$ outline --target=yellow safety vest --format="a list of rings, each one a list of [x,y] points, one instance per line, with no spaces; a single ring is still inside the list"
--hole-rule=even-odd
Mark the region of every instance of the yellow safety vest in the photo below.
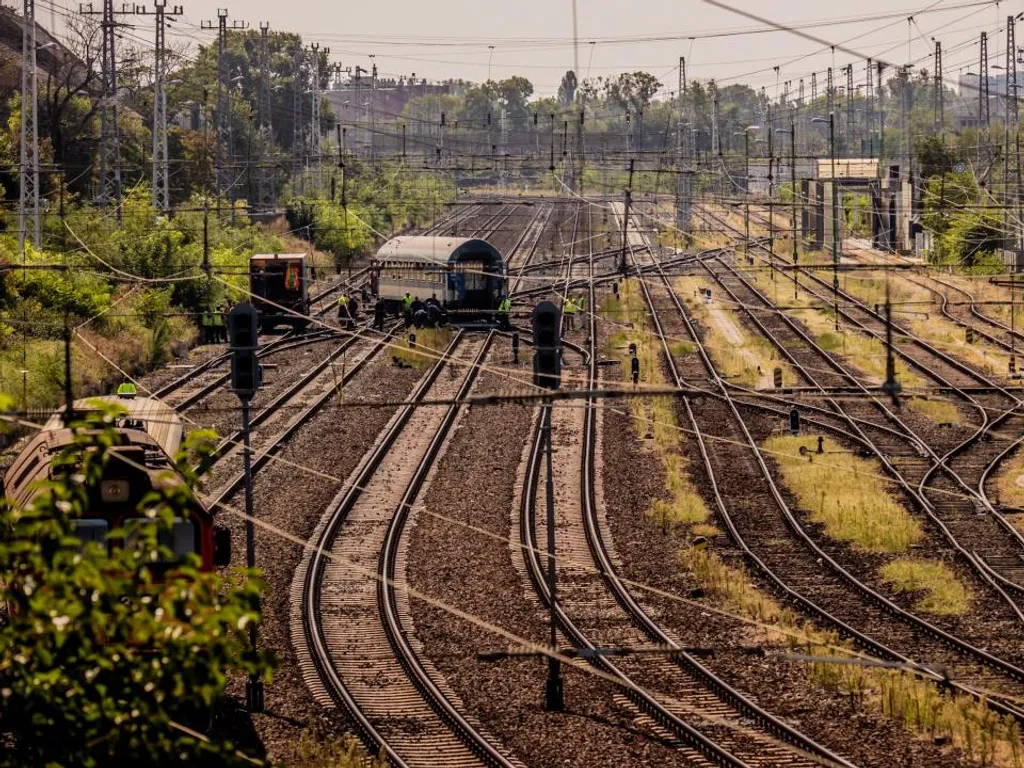
[[[511,305],[511,301],[507,298],[503,299],[499,306],[499,313],[507,314],[510,310]]]
[[[407,310],[411,308],[414,301],[412,297],[407,295],[402,298],[403,307]]]
[[[575,314],[577,310],[576,304],[570,299],[566,299],[564,303],[563,311],[567,314]]]
[[[117,393],[118,397],[134,397],[138,394],[136,387],[133,383],[127,382],[118,386]]]

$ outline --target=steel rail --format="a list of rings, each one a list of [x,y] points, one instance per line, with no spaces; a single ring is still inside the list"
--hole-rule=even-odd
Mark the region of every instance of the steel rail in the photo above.
[[[927,633],[955,650],[971,655],[990,668],[997,669],[1017,681],[1024,681],[1024,671],[958,638],[903,610],[858,580],[835,561],[809,537],[792,514],[778,490],[754,441],[738,412],[725,382],[718,378],[719,385],[731,406],[738,424],[746,437],[779,506],[784,513],[790,528],[825,562],[846,581],[862,592],[874,604],[916,625]],[[839,628],[863,646],[881,655],[911,664],[910,659],[867,636],[850,626],[787,585],[746,545],[737,529],[712,477],[717,505],[734,539],[749,558],[780,588],[806,608]],[[705,368],[717,378],[714,366],[687,315],[673,292],[672,297],[681,316],[696,344]],[[989,698],[989,704],[992,708],[1021,720],[1024,716],[1024,709]],[[968,685],[954,681],[953,686],[975,698],[984,697]],[[694,417],[691,423],[703,446],[703,438]],[[705,463],[709,473],[714,472],[710,459],[706,456]],[[945,683],[943,677],[921,673]]]

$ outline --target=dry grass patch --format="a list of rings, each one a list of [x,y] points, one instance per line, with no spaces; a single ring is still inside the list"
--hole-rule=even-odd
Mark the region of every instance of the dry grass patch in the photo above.
[[[709,514],[703,500],[693,487],[688,474],[688,462],[683,453],[685,437],[678,427],[674,398],[661,397],[630,399],[630,410],[638,436],[652,439],[651,447],[659,457],[666,475],[668,499],[657,499],[647,513],[666,529],[671,526],[706,523]],[[641,372],[640,386],[664,386],[667,382],[662,369],[662,347],[660,341],[647,330],[647,308],[640,289],[633,278],[621,283],[619,301],[610,296],[601,307],[601,317],[616,323],[622,328],[608,340],[609,355],[620,360],[624,380],[631,380],[630,344],[635,344]],[[675,354],[693,353],[693,346],[684,341],[678,341],[671,345]]]
[[[673,287],[692,315],[700,320],[705,329],[704,345],[721,374],[735,383],[758,389],[773,389],[772,372],[775,367],[781,368],[783,373],[783,386],[793,386],[796,382],[796,376],[771,342],[759,335],[750,333],[739,320],[739,315],[719,303],[722,293],[703,281],[691,276],[677,278]],[[701,293],[706,287],[711,287],[717,299],[710,305],[704,303]]]
[[[434,365],[450,344],[454,335],[452,330],[448,328],[427,328],[419,329],[411,328],[401,342],[391,348],[392,356],[417,370],[425,370],[430,368]],[[410,345],[409,334],[414,334],[416,338],[415,345]]]
[[[815,684],[833,693],[848,696],[860,706],[880,711],[915,734],[930,739],[945,738],[979,764],[1004,768],[1021,768],[1023,750],[1021,728],[1012,717],[1001,718],[984,704],[966,696],[944,696],[934,682],[920,679],[909,673],[850,665],[829,663],[829,659],[850,658],[855,652],[842,645],[833,633],[822,632],[800,622],[793,613],[783,608],[753,585],[745,571],[728,566],[710,549],[687,548],[681,555],[682,562],[696,578],[710,599],[721,608],[761,625],[758,632],[770,643],[787,651],[822,658],[806,666],[808,677]]]
[[[1002,464],[994,480],[999,502],[1004,505],[1024,508],[1024,450],[1017,450],[1009,459]]]
[[[1001,349],[977,337],[973,344],[966,343],[964,328],[941,314],[937,297],[928,289],[896,274],[891,274],[889,278],[891,296],[896,310],[895,320],[923,340],[975,367],[990,374],[1005,376],[1008,370],[1008,354]],[[885,276],[880,273],[867,272],[862,276],[844,278],[844,290],[867,304],[883,304],[885,300]],[[929,313],[924,318],[920,313]]]
[[[817,438],[781,436],[769,439],[763,446],[780,467],[785,484],[797,498],[800,506],[810,512],[813,520],[824,525],[829,536],[869,552],[890,553],[903,552],[921,540],[923,534],[919,525],[888,490],[888,484],[881,476],[881,467],[876,461],[853,456],[829,438],[824,441],[825,455],[816,455]],[[810,453],[805,457],[798,454],[802,446]]]
[[[907,592],[922,593],[922,598],[914,605],[917,610],[938,615],[960,615],[968,609],[970,602],[970,593],[960,582],[948,566],[938,561],[913,558],[898,558],[882,567],[880,573],[884,581],[894,587],[897,592]]]

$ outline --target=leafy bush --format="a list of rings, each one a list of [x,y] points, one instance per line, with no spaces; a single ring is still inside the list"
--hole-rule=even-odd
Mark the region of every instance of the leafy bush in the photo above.
[[[169,484],[142,501],[138,511],[153,520],[133,545],[110,549],[93,543],[82,548],[73,533],[72,520],[88,511],[89,490],[94,490],[118,440],[107,416],[93,417],[58,461],[55,476],[35,503],[23,509],[6,500],[0,509],[0,603],[7,608],[0,629],[0,744],[0,766],[48,765],[52,766],[161,765],[252,765],[229,742],[197,736],[192,728],[202,731],[232,672],[268,675],[273,661],[266,653],[252,653],[246,640],[249,624],[260,621],[258,603],[262,584],[255,573],[241,573],[229,586],[217,574],[200,572],[194,558],[158,581],[150,564],[171,554],[159,546],[156,534],[183,515],[190,492],[184,484]]]

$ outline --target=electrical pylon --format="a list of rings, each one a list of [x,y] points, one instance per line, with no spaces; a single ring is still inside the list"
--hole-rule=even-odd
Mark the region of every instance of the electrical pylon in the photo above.
[[[38,112],[35,4],[33,0],[24,0],[22,66],[21,81],[20,188],[19,217],[19,246],[23,259],[25,254],[25,244],[30,235],[36,248],[42,248],[41,234],[39,180]]]
[[[166,82],[167,71],[166,28],[166,16],[176,17],[183,14],[183,7],[176,5],[168,9],[166,0],[154,0],[155,16],[154,89],[154,101],[152,171],[152,203],[155,210],[168,214],[170,207],[170,188]]]

